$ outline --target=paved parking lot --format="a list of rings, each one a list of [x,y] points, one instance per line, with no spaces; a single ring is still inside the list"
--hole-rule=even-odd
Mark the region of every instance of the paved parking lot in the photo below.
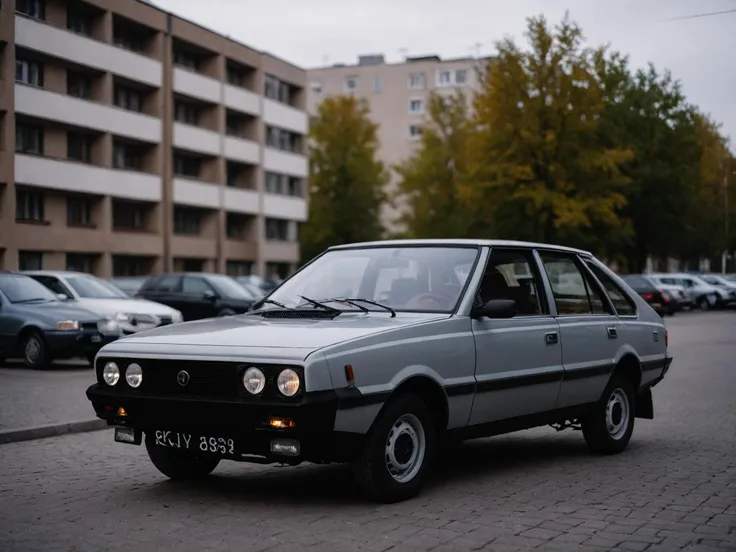
[[[149,463],[143,448],[113,444],[110,430],[0,446],[0,551],[192,550],[282,551],[286,550],[343,551],[479,550],[502,551],[552,550],[569,551],[644,550],[648,552],[736,550],[736,313],[692,313],[667,319],[675,361],[665,381],[655,389],[655,420],[638,420],[631,447],[619,457],[594,457],[588,454],[580,433],[541,429],[464,444],[456,455],[442,459],[426,492],[414,500],[390,506],[363,503],[354,496],[348,470],[340,466],[300,466],[293,469],[223,463],[207,482],[176,484],[165,480]]]

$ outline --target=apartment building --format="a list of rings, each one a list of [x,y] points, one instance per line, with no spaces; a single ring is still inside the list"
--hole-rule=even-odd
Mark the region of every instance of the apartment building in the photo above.
[[[311,114],[316,113],[318,104],[327,96],[343,94],[353,94],[367,100],[370,106],[372,120],[379,125],[378,132],[380,143],[379,157],[387,166],[392,167],[409,157],[416,146],[421,132],[421,125],[426,118],[429,93],[434,92],[444,95],[454,94],[459,89],[471,91],[476,83],[479,60],[475,58],[443,59],[435,55],[416,57],[408,57],[401,63],[386,63],[383,55],[360,55],[356,65],[339,64],[308,70],[309,87],[308,109]],[[400,203],[395,207],[385,206],[382,213],[383,222],[389,231],[401,230],[396,220],[405,207]],[[389,191],[394,191],[398,178],[393,170]]]
[[[0,269],[66,269],[88,271],[103,277],[146,274],[174,270],[287,275],[299,261],[298,228],[306,216],[306,71],[137,0],[1,0],[0,11]]]

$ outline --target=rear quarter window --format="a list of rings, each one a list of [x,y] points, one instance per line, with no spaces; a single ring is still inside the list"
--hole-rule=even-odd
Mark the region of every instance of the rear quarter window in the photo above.
[[[599,267],[590,261],[586,260],[586,265],[603,286],[613,305],[619,315],[636,315],[636,304],[632,298],[619,286]],[[647,280],[640,278],[645,282]]]

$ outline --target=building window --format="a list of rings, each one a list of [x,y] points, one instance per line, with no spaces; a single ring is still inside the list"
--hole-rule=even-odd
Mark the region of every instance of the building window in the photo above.
[[[323,91],[323,87],[322,83],[318,82],[313,82],[310,86],[311,93],[317,97],[321,96]]]
[[[226,263],[226,274],[232,277],[243,276],[247,276],[252,273],[253,261],[239,261],[227,260]]]
[[[200,111],[199,107],[189,103],[177,100],[175,104],[175,121],[197,126],[199,122]]]
[[[292,152],[296,152],[300,150],[299,135],[286,130],[275,127],[267,126],[266,145],[269,147]]]
[[[181,207],[174,207],[174,231],[176,234],[193,235],[199,235],[201,231],[201,214],[198,210]]]
[[[452,84],[452,72],[448,70],[439,70],[437,74],[437,86],[448,86]]]
[[[86,36],[90,36],[91,32],[93,19],[90,14],[70,10],[67,14],[67,29],[77,34]]]
[[[43,87],[44,82],[43,75],[43,64],[38,62],[22,59],[16,59],[15,80],[17,82],[34,86]]]
[[[113,148],[113,168],[132,170],[141,170],[143,164],[142,151],[137,147],[127,143],[115,142]]]
[[[177,49],[174,53],[174,64],[181,67],[194,71],[198,71],[198,61],[195,57],[188,53],[183,52]]]
[[[87,163],[90,163],[91,153],[92,137],[88,135],[74,132],[67,132],[67,158]]]
[[[242,87],[243,85],[243,72],[236,68],[230,65],[228,65],[226,69],[226,78],[228,83],[232,85]]]
[[[26,190],[16,190],[16,220],[27,222],[44,222],[44,196],[42,192]]]
[[[291,105],[292,86],[271,75],[265,75],[265,87],[264,94],[267,98]]]
[[[241,240],[245,238],[246,223],[245,216],[228,213],[226,219],[226,234],[228,239]]]
[[[89,99],[91,95],[91,78],[83,74],[71,71],[67,71],[67,94],[74,97],[85,99]]]
[[[420,125],[410,125],[409,130],[409,135],[411,139],[418,139],[421,135],[421,133],[422,129]]]
[[[424,73],[413,73],[409,75],[409,88],[416,90],[421,90],[425,89],[426,85],[426,77]]]
[[[121,277],[132,276],[147,276],[150,272],[150,260],[144,257],[117,255],[112,258],[113,264],[113,275]]]
[[[269,172],[265,172],[265,189],[266,193],[303,197],[302,186],[302,180],[299,178],[287,175]]]
[[[43,253],[34,251],[19,251],[18,258],[19,270],[23,271],[30,270],[42,270],[43,264]]]
[[[375,76],[373,80],[373,92],[381,92],[382,90],[382,80],[380,76]]]
[[[411,99],[409,102],[409,110],[410,114],[415,115],[420,115],[424,113],[424,99]]]
[[[143,205],[130,202],[117,201],[113,203],[113,228],[127,230],[140,230],[144,229],[146,221],[146,210]]]
[[[355,92],[357,89],[357,77],[352,76],[350,77],[346,77],[345,82],[345,88],[346,92]]]
[[[191,157],[179,154],[174,154],[174,174],[178,176],[193,177],[199,177],[201,170],[201,158]]]
[[[283,241],[292,242],[297,240],[296,222],[282,219],[266,218],[266,239],[270,241]]]
[[[115,87],[114,100],[114,104],[118,107],[132,111],[141,112],[143,107],[143,94],[138,90],[119,85]]]
[[[467,82],[467,70],[462,69],[464,70],[456,70],[455,73],[455,84],[458,85],[465,85]]]
[[[42,127],[37,126],[24,123],[16,123],[16,138],[15,151],[19,153],[43,155],[44,150],[44,132]]]
[[[41,20],[45,20],[45,4],[44,0],[16,0],[16,11],[27,16]]]
[[[121,48],[131,51],[141,53],[145,51],[145,40],[143,37],[124,28],[115,27],[113,34],[113,44]]]
[[[92,202],[89,198],[75,197],[69,197],[67,200],[67,226],[74,227],[92,227],[92,219],[91,215],[92,211]]]
[[[90,254],[70,253],[66,253],[66,270],[70,271],[87,273],[91,274],[94,273],[95,255]]]

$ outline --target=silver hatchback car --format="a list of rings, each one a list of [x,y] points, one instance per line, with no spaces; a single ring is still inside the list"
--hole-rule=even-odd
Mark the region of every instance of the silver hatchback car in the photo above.
[[[354,465],[357,483],[373,498],[391,502],[417,495],[439,445],[541,426],[580,429],[592,452],[612,455],[623,451],[632,436],[635,418],[653,418],[652,388],[666,375],[672,359],[667,350],[668,333],[659,315],[617,276],[588,252],[553,245],[487,240],[399,240],[332,247],[313,260],[243,315],[185,323],[134,334],[103,347],[95,359],[97,382],[86,391],[98,416],[116,427],[115,441],[139,445],[144,441],[154,466],[172,479],[204,478],[224,459],[265,463],[348,462]]]

